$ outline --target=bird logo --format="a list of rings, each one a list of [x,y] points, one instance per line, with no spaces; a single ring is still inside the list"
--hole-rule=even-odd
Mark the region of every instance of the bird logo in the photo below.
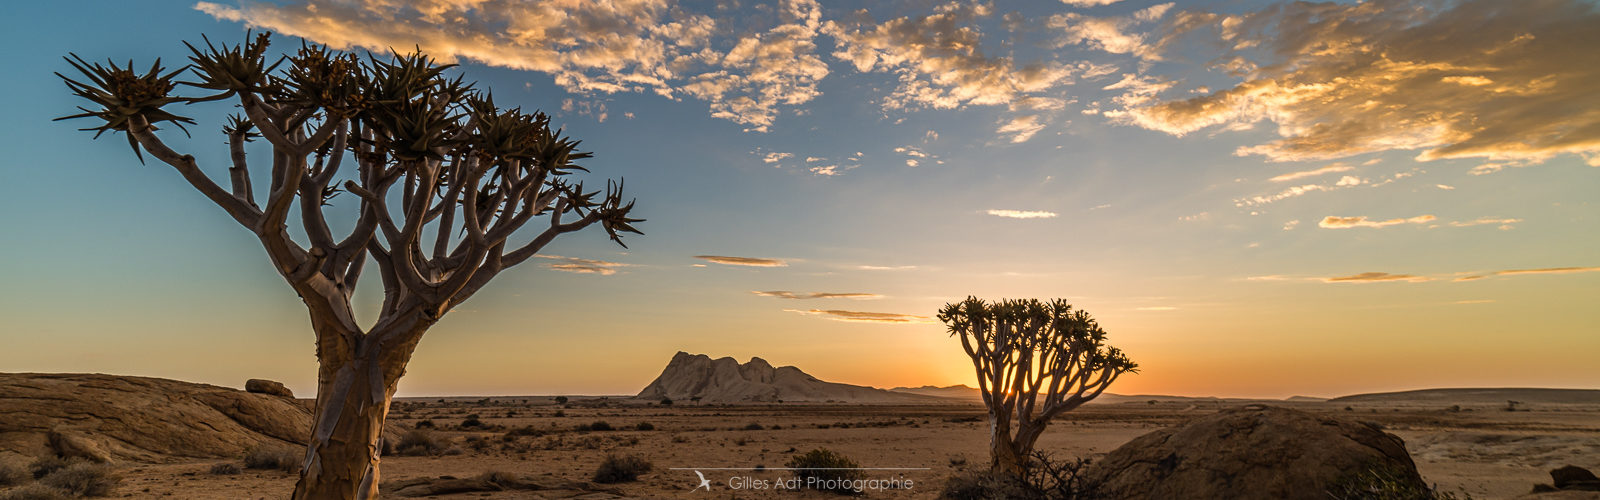
[[[695,469],[695,473],[699,478],[699,485],[692,489],[691,492],[697,490],[701,488],[705,488],[708,492],[711,490],[710,485],[710,480],[704,477],[704,475],[699,471]]]

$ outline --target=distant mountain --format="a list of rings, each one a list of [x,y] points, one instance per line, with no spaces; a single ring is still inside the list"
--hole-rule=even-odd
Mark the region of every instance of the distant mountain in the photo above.
[[[826,402],[831,401],[855,403],[938,403],[946,400],[924,395],[900,393],[869,387],[822,381],[792,366],[775,367],[757,356],[742,364],[730,357],[714,359],[704,354],[692,354],[677,352],[659,376],[638,394],[638,398],[656,400],[665,398],[677,401],[690,401],[697,397],[702,402],[732,403],[737,402]]]
[[[1532,404],[1600,404],[1600,390],[1579,389],[1519,388],[1446,388],[1352,395],[1329,399],[1329,403],[1417,403],[1440,404],[1503,404],[1509,400]]]
[[[1328,401],[1328,398],[1327,398],[1297,395],[1285,399],[1284,401],[1293,402],[1323,402]]]

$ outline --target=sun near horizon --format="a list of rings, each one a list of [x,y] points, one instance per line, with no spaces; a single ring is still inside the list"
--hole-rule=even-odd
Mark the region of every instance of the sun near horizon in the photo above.
[[[1305,4],[1242,2],[1065,1],[1035,4],[889,3],[859,7],[794,0],[700,10],[643,4],[560,14],[541,2],[502,10],[441,3],[431,8],[293,0],[146,4],[40,2],[15,5],[0,36],[11,50],[5,89],[14,98],[0,132],[11,141],[0,188],[3,339],[0,372],[92,372],[163,377],[237,387],[250,377],[280,380],[302,395],[315,392],[314,348],[303,306],[266,262],[256,241],[161,165],[139,165],[118,136],[93,142],[71,122],[51,122],[77,105],[53,73],[72,71],[61,56],[183,64],[183,40],[240,41],[249,29],[277,32],[276,52],[310,42],[356,52],[414,46],[461,65],[451,71],[492,90],[499,105],[543,110],[595,156],[584,165],[626,179],[645,233],[618,249],[598,234],[571,234],[499,279],[436,326],[411,362],[399,396],[635,394],[679,351],[796,366],[823,380],[879,387],[975,384],[971,363],[935,315],[942,305],[967,298],[1063,298],[1092,314],[1142,370],[1117,381],[1113,393],[1276,398],[1450,387],[1600,387],[1600,312],[1600,91],[1600,13],[1584,1],[1328,4],[1320,21],[1296,14]],[[231,108],[196,106],[192,139],[173,129],[160,134],[214,166],[229,154],[216,128]],[[370,322],[382,290],[368,282],[357,315]],[[597,19],[591,24],[543,25],[558,14]],[[329,203],[353,215],[353,195]]]

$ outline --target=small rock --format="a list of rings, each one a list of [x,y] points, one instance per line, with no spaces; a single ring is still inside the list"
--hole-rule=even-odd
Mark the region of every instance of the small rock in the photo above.
[[[263,379],[249,379],[246,383],[245,388],[247,392],[274,395],[289,398],[294,398],[293,392],[281,383],[275,381]]]
[[[1582,485],[1595,485],[1600,482],[1600,478],[1588,470],[1577,466],[1568,465],[1563,467],[1551,470],[1550,474],[1553,480],[1554,486],[1559,489],[1572,489],[1571,486]]]
[[[60,456],[67,458],[81,458],[98,463],[107,463],[112,461],[111,455],[97,442],[73,430],[57,428],[50,431],[48,435],[48,441],[52,449]]]

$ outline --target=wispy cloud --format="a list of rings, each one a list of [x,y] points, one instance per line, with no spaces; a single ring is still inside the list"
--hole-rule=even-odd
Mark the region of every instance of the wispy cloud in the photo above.
[[[584,259],[580,258],[541,254],[536,257],[557,261],[545,264],[547,268],[559,271],[587,274],[596,274],[607,276],[614,274],[621,268],[633,266],[630,264],[598,260]]]
[[[1415,150],[1419,160],[1474,158],[1539,162],[1559,154],[1576,154],[1600,164],[1600,93],[1594,92],[1593,82],[1600,79],[1600,51],[1572,51],[1576,46],[1600,46],[1600,14],[1592,3],[1579,0],[1527,2],[1397,0],[1385,2],[1327,3],[1278,3],[1260,11],[1236,15],[1185,11],[1157,29],[1166,35],[1153,44],[1158,48],[1217,44],[1228,49],[1202,58],[1240,78],[1238,84],[1198,96],[1156,101],[1136,98],[1117,115],[1122,122],[1179,135],[1210,127],[1249,128],[1260,122],[1273,122],[1280,139],[1238,148],[1239,155],[1259,155],[1278,162],[1330,159],[1388,150]],[[1108,52],[1139,53],[1145,40],[1124,38],[1101,43]],[[1189,35],[1213,39],[1176,41]],[[1487,165],[1472,173],[1491,172]]]
[[[1025,219],[1054,218],[1059,214],[1047,211],[1032,211],[1001,209],[989,209],[983,213],[990,215],[1008,218]]]
[[[777,164],[785,159],[793,157],[793,153],[783,152],[768,152],[763,158],[763,162],[770,164]]]
[[[1331,173],[1346,172],[1355,169],[1350,166],[1337,163],[1316,169],[1282,174],[1268,179],[1273,182],[1284,182],[1292,180],[1323,175]]]
[[[1422,215],[1408,218],[1397,218],[1379,221],[1371,220],[1365,216],[1346,217],[1332,216],[1327,216],[1318,223],[1319,227],[1331,229],[1363,228],[1379,228],[1405,224],[1421,224],[1433,221],[1437,218],[1432,215]]]
[[[1534,275],[1537,274],[1569,274],[1593,272],[1600,272],[1600,267],[1559,267],[1555,268],[1518,269],[1508,270],[1502,270],[1483,273],[1478,273],[1456,278],[1454,281],[1473,281],[1498,276]]]
[[[1366,272],[1347,276],[1323,278],[1322,281],[1328,283],[1365,283],[1388,282],[1414,282],[1429,281],[1430,279],[1426,277],[1403,274],[1393,274],[1381,272]]]
[[[730,256],[702,255],[698,255],[693,257],[695,258],[714,263],[727,265],[755,267],[785,267],[788,265],[786,261],[780,259],[758,258]]]
[[[1482,217],[1477,219],[1469,221],[1453,221],[1448,223],[1449,226],[1456,227],[1465,227],[1481,225],[1498,225],[1498,229],[1505,230],[1509,230],[1514,229],[1514,225],[1523,221],[1523,219],[1515,218]]]
[[[1142,59],[1153,60],[1161,59],[1159,52],[1147,39],[1147,35],[1136,32],[1133,28],[1161,19],[1175,3],[1163,3],[1140,10],[1128,16],[1116,17],[1093,17],[1075,13],[1058,14],[1048,19],[1048,26],[1057,30],[1062,34],[1061,45],[1080,44],[1110,53],[1134,55]]]
[[[752,291],[751,293],[762,296],[785,299],[827,299],[840,298],[860,300],[865,299],[873,299],[882,298],[882,295],[870,293],[844,292],[804,292],[782,291]]]
[[[811,309],[807,310],[793,309],[784,309],[784,311],[807,315],[820,315],[836,321],[872,323],[901,324],[909,324],[930,323],[932,317],[891,313]]]

